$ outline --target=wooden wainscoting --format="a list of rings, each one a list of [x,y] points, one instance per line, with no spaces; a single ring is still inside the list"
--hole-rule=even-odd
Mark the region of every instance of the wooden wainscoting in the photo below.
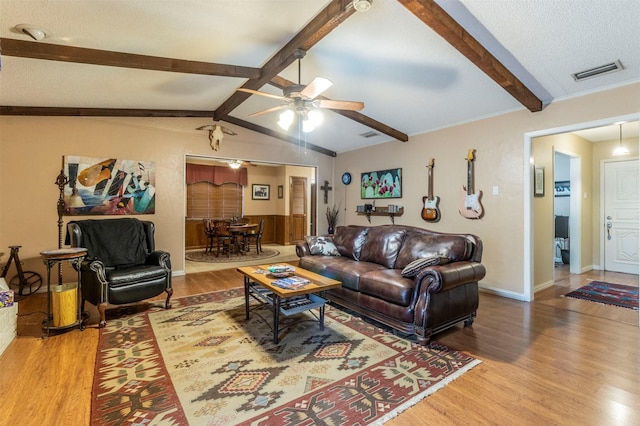
[[[188,250],[203,248],[207,247],[208,240],[204,233],[204,225],[202,219],[186,219],[185,224],[185,248]]]

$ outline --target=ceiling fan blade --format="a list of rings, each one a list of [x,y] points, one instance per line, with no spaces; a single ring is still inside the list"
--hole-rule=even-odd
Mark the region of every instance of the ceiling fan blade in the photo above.
[[[280,105],[275,107],[274,107],[264,110],[254,113],[249,115],[249,117],[253,117],[276,111],[287,108],[289,106],[287,105]]]
[[[270,94],[271,93],[262,92],[255,90],[243,88],[238,88],[237,91],[239,91],[252,94],[268,97],[280,100],[284,100],[285,99],[283,96]]]
[[[321,99],[314,101],[314,104],[321,108],[358,111],[364,109],[364,103],[357,101],[345,101],[324,99]]]
[[[322,93],[334,84],[327,78],[317,77],[299,93],[304,97],[309,99],[313,99]]]

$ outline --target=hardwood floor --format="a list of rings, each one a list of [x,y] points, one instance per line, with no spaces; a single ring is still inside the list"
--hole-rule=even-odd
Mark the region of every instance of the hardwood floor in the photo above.
[[[620,322],[616,319],[554,305],[551,294],[565,289],[548,289],[533,303],[520,302],[482,293],[477,318],[472,328],[457,327],[436,336],[437,341],[481,359],[482,363],[455,381],[390,421],[389,425],[457,424],[538,425],[542,424],[597,425],[623,425],[640,424],[640,332],[637,321],[634,325]],[[46,305],[44,295],[36,294],[20,302],[19,335],[0,358],[0,368],[4,376],[0,384],[1,412],[0,425],[88,425],[90,421],[90,400],[98,333],[95,323],[83,331],[73,330],[41,340],[40,324]],[[240,286],[243,278],[233,269],[221,271],[203,272],[174,278],[175,297]],[[608,274],[605,279],[596,272],[568,277],[565,286],[572,287],[592,279],[612,280]]]

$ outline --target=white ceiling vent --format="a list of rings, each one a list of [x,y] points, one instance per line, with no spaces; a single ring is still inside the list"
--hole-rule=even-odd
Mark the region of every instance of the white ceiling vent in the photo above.
[[[571,74],[575,81],[580,81],[608,73],[619,71],[624,69],[624,68],[618,59],[617,61],[599,66],[586,70],[578,72]]]
[[[362,137],[365,138],[369,138],[380,135],[379,134],[379,133],[372,131],[368,131],[370,132],[366,132],[359,135]]]

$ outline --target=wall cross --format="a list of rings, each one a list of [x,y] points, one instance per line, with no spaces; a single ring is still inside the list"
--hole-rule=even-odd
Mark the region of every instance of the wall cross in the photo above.
[[[332,188],[327,180],[325,180],[324,183],[324,185],[319,188],[324,191],[324,204],[328,204],[328,191],[332,190]]]

